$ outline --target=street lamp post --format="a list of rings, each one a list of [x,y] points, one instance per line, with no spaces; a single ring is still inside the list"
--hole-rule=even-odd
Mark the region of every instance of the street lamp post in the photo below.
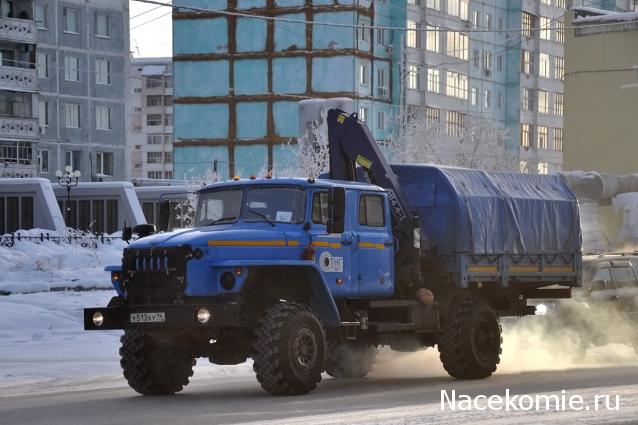
[[[67,165],[62,173],[62,170],[57,170],[55,174],[58,180],[59,186],[66,187],[67,191],[66,219],[66,223],[68,228],[70,225],[70,214],[71,210],[70,205],[70,198],[71,188],[78,186],[80,175],[81,177],[81,172],[78,170],[73,171],[71,166]]]

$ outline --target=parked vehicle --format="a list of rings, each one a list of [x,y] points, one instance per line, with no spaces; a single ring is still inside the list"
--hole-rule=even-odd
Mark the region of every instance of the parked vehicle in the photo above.
[[[370,371],[379,345],[406,352],[437,344],[444,367],[456,379],[488,378],[496,369],[501,355],[501,331],[497,316],[534,314],[535,308],[527,305],[527,299],[569,296],[572,287],[580,286],[581,265],[579,220],[576,198],[557,176],[523,175],[421,165],[389,166],[367,127],[353,115],[332,108],[328,113],[330,173],[327,179],[297,178],[232,179],[200,189],[194,229],[155,234],[138,240],[125,249],[122,264],[107,267],[117,294],[106,307],[86,308],[84,314],[86,330],[124,329],[120,351],[122,368],[129,385],[140,394],[170,394],[180,391],[189,381],[195,359],[202,356],[217,364],[239,364],[252,357],[258,381],[272,395],[306,394],[315,388],[323,371],[336,378],[363,377]]]
[[[545,302],[543,309],[547,311],[545,315],[548,320],[548,328],[559,324],[558,328],[573,333],[577,342],[574,357],[578,359],[583,357],[591,346],[602,346],[613,343],[631,345],[638,356],[638,272],[638,253],[609,253],[607,254],[585,256],[583,260],[583,289],[575,293],[573,299],[557,303]]]

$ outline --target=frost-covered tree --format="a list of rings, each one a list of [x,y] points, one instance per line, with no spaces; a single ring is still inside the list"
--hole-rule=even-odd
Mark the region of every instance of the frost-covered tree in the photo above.
[[[517,151],[506,148],[507,131],[494,125],[492,121],[460,114],[456,123],[448,123],[444,126],[437,120],[426,116],[424,108],[411,108],[396,112],[390,123],[389,136],[383,143],[383,147],[392,163],[427,163],[499,171],[519,171]]]

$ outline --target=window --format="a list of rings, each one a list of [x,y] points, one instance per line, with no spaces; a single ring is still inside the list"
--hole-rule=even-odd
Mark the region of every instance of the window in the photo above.
[[[79,170],[80,168],[82,153],[81,151],[67,151],[65,154],[65,166],[71,166],[73,170]]]
[[[484,52],[483,59],[483,68],[487,70],[490,70],[492,67],[492,53],[490,52]]]
[[[147,137],[147,144],[154,145],[158,145],[162,144],[163,134],[159,133],[155,133],[157,134],[148,134]]]
[[[384,227],[385,220],[384,219],[384,197],[377,195],[361,195],[359,203],[359,217],[358,221],[360,225],[368,227]]]
[[[171,152],[164,152],[164,163],[172,163],[173,159],[173,153]]]
[[[469,12],[469,0],[448,0],[448,6],[447,13],[451,15],[456,16],[463,20],[468,20]]]
[[[157,88],[161,88],[163,87],[162,76],[149,76],[145,78],[145,84],[147,89]]]
[[[551,77],[550,76],[550,58],[549,54],[544,53],[540,53],[539,56],[539,76],[547,78]]]
[[[96,13],[95,18],[95,35],[99,37],[103,37],[108,38],[110,37],[110,22],[109,15],[101,13]]]
[[[418,39],[417,25],[416,21],[407,20],[406,43],[407,47],[414,48],[419,48]]]
[[[148,171],[147,173],[147,177],[151,179],[161,179],[162,177],[162,172],[160,171]]]
[[[554,60],[554,78],[559,80],[563,80],[564,76],[564,58],[562,57],[555,57]]]
[[[417,65],[409,65],[408,70],[408,88],[410,89],[419,90],[420,88],[420,67]]]
[[[539,162],[537,166],[538,174],[548,174],[548,165],[550,165],[546,162]]]
[[[426,38],[427,36],[426,45],[426,49],[430,51],[439,52],[440,50],[439,36],[438,27],[430,25],[427,25]]]
[[[438,128],[438,127],[440,123],[440,109],[434,107],[426,106],[426,124],[428,128]]]
[[[147,161],[145,161],[149,164],[158,164],[162,162],[162,152],[147,152]]]
[[[164,98],[164,106],[172,106],[173,104],[173,97],[170,95],[165,95]],[[385,70],[381,70],[379,71],[383,71]]]
[[[369,29],[370,24],[369,20],[366,18],[360,18],[359,20],[359,24],[358,33],[359,41],[363,43],[369,43],[370,41],[370,27]]]
[[[150,95],[146,97],[147,102],[146,103],[147,107],[151,107],[162,106],[163,100],[163,99],[162,95]]]
[[[384,90],[387,89],[387,84],[385,76],[386,74],[386,70],[384,69],[378,69],[377,72],[377,87],[384,89]]]
[[[162,125],[162,114],[147,114],[147,118],[146,123],[147,126],[158,126]]]
[[[484,102],[485,108],[491,108],[491,102],[492,104],[491,98],[491,94],[490,90],[485,90],[484,93]]]
[[[474,87],[472,87],[471,90],[471,95],[470,99],[471,103],[472,106],[476,106],[478,103],[478,88]]]
[[[551,22],[550,18],[541,16],[539,20],[540,28],[540,39],[545,40],[551,40],[551,29],[550,31]]]
[[[64,104],[64,126],[67,128],[80,128],[80,104]]]
[[[531,147],[532,133],[532,126],[529,124],[521,124],[521,133],[520,142],[522,147],[527,148]]]
[[[462,33],[453,31],[447,33],[447,49],[446,51],[447,55],[459,58],[459,59],[468,60],[468,36]]]
[[[111,110],[109,107],[97,105],[95,108],[96,112],[96,130],[111,130],[111,113],[110,115]]]
[[[65,81],[71,81],[76,82],[80,81],[79,74],[79,58],[75,56],[65,56],[64,61]]]
[[[46,52],[37,51],[36,56],[36,70],[38,78],[48,78],[49,74],[48,73],[48,56]]]
[[[522,62],[521,64],[522,72],[530,75],[534,73],[534,54],[530,51],[526,50],[522,50]]]
[[[64,32],[78,34],[79,32],[79,10],[70,8],[64,8],[63,10],[64,28]]]
[[[383,111],[378,111],[377,114],[377,130],[381,130],[381,131],[385,130],[386,125],[385,122],[385,112]]]
[[[257,187],[247,189],[244,196],[244,207],[242,210],[242,219],[247,222],[269,221],[284,223],[300,223],[304,221],[306,191],[296,188],[280,188],[272,187]],[[199,197],[202,199],[203,195]]]
[[[557,151],[562,152],[563,148],[563,129],[561,128],[554,128],[553,131],[554,146],[554,150]]]
[[[503,30],[503,17],[501,16],[500,15],[497,19],[497,26],[499,31],[502,30]]]
[[[546,91],[542,90],[538,90],[538,112],[541,113],[545,113],[545,114],[549,113],[549,93]]]
[[[500,54],[496,56],[496,71],[501,72],[502,72],[503,68],[503,55],[500,55]]]
[[[478,11],[474,11],[473,13],[473,17],[472,22],[473,28],[479,28],[480,22],[480,12]]]
[[[164,174],[164,178],[167,179],[173,179],[173,172],[171,171],[165,171]]]
[[[451,71],[446,71],[446,95],[463,99],[468,99],[468,77],[467,75]]]
[[[440,10],[440,0],[427,0],[426,5],[429,8],[437,10]]]
[[[530,13],[526,12],[522,12],[522,32],[523,36],[528,37],[532,37],[533,33],[533,29],[535,26],[536,16]]]
[[[555,26],[556,30],[554,32],[554,41],[558,42],[559,43],[564,43],[565,39],[565,28],[564,21],[562,20],[558,20],[555,22]]]
[[[529,111],[533,111],[535,110],[534,105],[534,90],[530,88],[526,88],[524,87],[522,88],[521,97],[521,106],[523,110]]]
[[[438,69],[428,68],[427,81],[427,90],[435,93],[439,93],[440,89],[440,74]]]
[[[171,114],[165,114],[164,117],[164,125],[167,126],[172,126],[173,124],[173,115]]]
[[[538,126],[537,131],[537,147],[540,149],[547,149],[548,147],[548,128],[545,126]]]
[[[96,172],[100,174],[111,175],[113,174],[112,170],[113,160],[113,154],[110,152],[96,152]]]
[[[359,107],[358,115],[358,119],[363,122],[367,122],[367,114],[368,108],[364,107]]]
[[[565,0],[555,0],[555,7],[561,8],[564,9],[566,8],[566,4]]]
[[[387,30],[383,29],[378,29],[376,30],[377,38],[377,44],[384,45],[386,45],[386,42],[388,38],[387,35]]]
[[[497,94],[497,108],[500,109],[502,108],[502,93],[499,91]]]
[[[39,103],[39,116],[38,114],[39,122],[39,126],[42,127],[48,127],[49,125],[49,102],[47,101],[40,100]]]
[[[473,59],[473,65],[478,68],[480,65],[480,53],[479,49],[475,49],[474,48],[472,57]]]
[[[39,29],[46,30],[47,28],[47,7],[43,5],[36,5],[34,9],[34,16],[36,24],[36,28]]]
[[[41,173],[48,173],[49,171],[49,151],[47,150],[39,150],[38,153],[38,157],[39,169]]]
[[[447,111],[447,126],[446,131],[448,136],[458,137],[462,136],[465,131],[466,119],[466,115],[462,113],[454,111]]]
[[[312,200],[312,223],[326,225],[328,220],[328,192],[314,192]]]
[[[490,14],[486,14],[485,18],[486,22],[486,28],[490,30],[492,29],[492,18]]]
[[[111,83],[110,78],[110,62],[105,59],[96,59],[95,63],[96,73],[96,84],[107,85]]]
[[[359,65],[359,84],[365,86],[369,85],[368,84],[368,68],[367,64],[363,63]]]
[[[554,92],[554,114],[559,116],[563,116],[564,114],[564,95],[565,94],[556,92],[555,94]]]

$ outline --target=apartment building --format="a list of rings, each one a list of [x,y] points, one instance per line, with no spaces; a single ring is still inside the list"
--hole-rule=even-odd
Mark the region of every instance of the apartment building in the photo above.
[[[173,83],[172,58],[136,58],[130,60],[129,73],[129,82],[127,88],[127,126],[126,130],[127,152],[127,178],[173,179]]]
[[[37,45],[36,66],[40,97],[38,106],[40,131],[38,151],[40,176],[55,180],[55,171],[68,165],[82,172],[82,181],[96,181],[105,179],[120,180],[125,179],[125,89],[127,66],[129,58],[129,13],[128,0],[34,0],[35,24],[37,28]]]
[[[214,2],[215,8],[283,18],[288,21],[273,21],[221,15],[212,10],[212,2],[203,0],[189,0],[188,5],[202,10],[179,9],[173,13],[175,100],[175,178],[182,178],[214,171],[224,178],[237,174],[248,175],[290,167],[296,160],[295,150],[284,146],[290,142],[295,143],[298,130],[298,101],[307,98],[348,97],[354,99],[361,119],[367,121],[379,139],[383,139],[386,128],[386,117],[400,98],[400,77],[398,67],[394,66],[401,56],[402,35],[400,31],[383,30],[374,33],[370,30],[323,24],[403,26],[405,22],[405,2],[398,0],[339,2],[288,0],[269,2],[265,0],[241,0],[237,2]]]
[[[0,177],[37,177],[38,115],[38,81],[34,64],[36,52],[36,22],[33,15],[34,9],[32,0],[22,1],[0,1],[0,173]]]

